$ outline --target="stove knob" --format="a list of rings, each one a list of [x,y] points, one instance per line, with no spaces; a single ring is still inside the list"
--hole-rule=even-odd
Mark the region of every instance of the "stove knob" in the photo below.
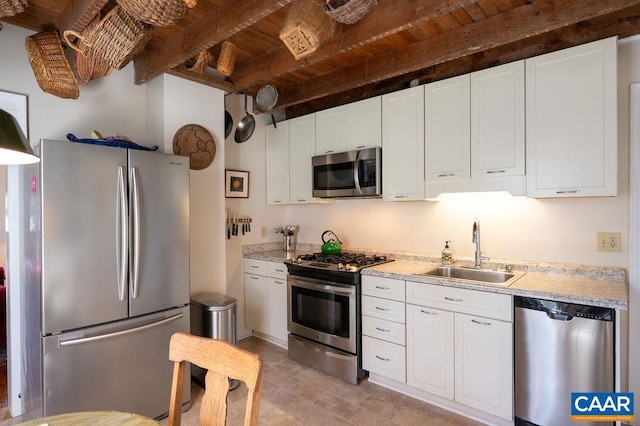
[[[353,264],[349,264],[348,266],[348,270],[351,272],[357,272],[358,270],[358,265]]]
[[[337,266],[338,270],[342,270],[341,271],[345,269],[345,265],[344,264],[340,262]]]
[[[298,257],[294,260],[294,263],[297,263],[298,265],[302,264],[302,258]]]

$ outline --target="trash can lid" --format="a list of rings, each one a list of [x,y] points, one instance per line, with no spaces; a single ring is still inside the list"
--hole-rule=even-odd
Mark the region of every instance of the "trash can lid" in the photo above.
[[[215,311],[228,310],[233,308],[237,305],[237,301],[235,298],[219,293],[204,293],[196,296],[192,296],[191,301],[192,304],[204,310],[211,311]]]

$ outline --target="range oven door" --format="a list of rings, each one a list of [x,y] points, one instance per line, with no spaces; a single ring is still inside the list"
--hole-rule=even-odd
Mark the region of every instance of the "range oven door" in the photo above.
[[[287,279],[288,283],[288,331],[293,334],[355,354],[357,349],[356,304],[356,286],[304,277],[289,275]]]

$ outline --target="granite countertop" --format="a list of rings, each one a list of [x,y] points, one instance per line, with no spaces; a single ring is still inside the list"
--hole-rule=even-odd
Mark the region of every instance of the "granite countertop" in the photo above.
[[[558,301],[626,310],[628,309],[628,286],[626,278],[626,271],[622,268],[583,266],[539,262],[495,261],[487,262],[486,267],[503,270],[505,264],[512,264],[514,271],[526,273],[509,286],[473,281],[439,277],[413,275],[441,265],[436,258],[427,256],[411,256],[395,253],[384,253],[396,261],[362,269],[362,274],[454,287],[554,300]],[[243,257],[278,262],[294,258],[298,255],[319,250],[316,246],[298,245],[296,251],[289,252],[266,245],[251,247],[243,250]],[[461,261],[455,266],[471,266],[468,261]]]

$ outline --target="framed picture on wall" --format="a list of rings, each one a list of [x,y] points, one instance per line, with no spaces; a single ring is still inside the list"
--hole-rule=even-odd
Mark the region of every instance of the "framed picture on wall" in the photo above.
[[[225,198],[249,198],[249,171],[225,170]]]

